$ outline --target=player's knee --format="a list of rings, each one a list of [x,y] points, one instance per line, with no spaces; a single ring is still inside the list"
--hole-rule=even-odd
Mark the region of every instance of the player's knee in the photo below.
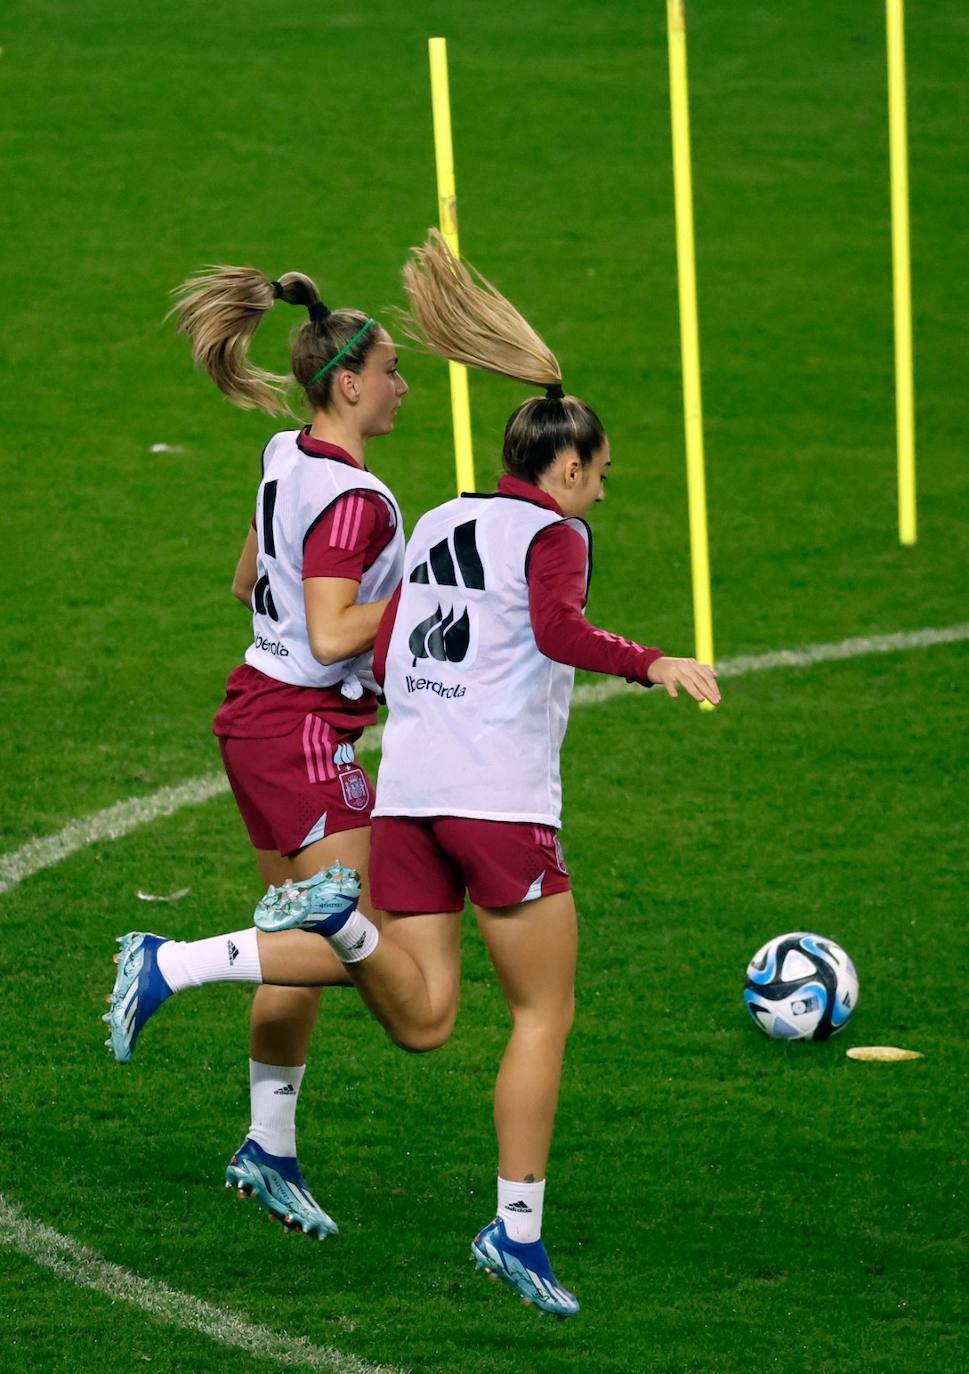
[[[554,1037],[564,1041],[568,1036],[574,1022],[575,1003],[573,995],[565,999],[535,1006],[512,1008],[512,1016],[516,1029],[522,1031],[544,1037]]]
[[[390,1032],[392,1039],[397,1046],[406,1052],[414,1054],[423,1054],[431,1052],[443,1046],[449,1038],[451,1031],[451,1026],[439,1026],[428,1028],[409,1028]]]
[[[392,1039],[397,1046],[409,1053],[420,1054],[431,1052],[443,1046],[449,1038],[457,1016],[455,1011],[450,1011],[436,1020],[420,1025],[389,1026],[388,1030]]]

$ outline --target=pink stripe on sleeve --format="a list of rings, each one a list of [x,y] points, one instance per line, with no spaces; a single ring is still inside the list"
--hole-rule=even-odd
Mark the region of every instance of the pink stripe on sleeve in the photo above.
[[[353,499],[355,499],[354,521],[352,531],[347,542],[347,547],[351,549],[355,547],[359,532],[364,510],[364,502],[362,497],[358,496]]]
[[[350,550],[353,546],[354,538],[359,529],[363,508],[363,498],[355,494],[344,498],[340,505],[340,509],[331,541],[331,546]]]
[[[338,501],[330,536],[330,547],[343,548],[342,532],[347,516],[347,508],[352,497],[344,497]]]

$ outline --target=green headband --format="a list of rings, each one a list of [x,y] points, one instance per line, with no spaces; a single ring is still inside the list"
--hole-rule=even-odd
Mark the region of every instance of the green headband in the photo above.
[[[365,323],[341,350],[303,386],[307,389],[311,386],[330,370],[353,346],[376,321],[371,316]]]

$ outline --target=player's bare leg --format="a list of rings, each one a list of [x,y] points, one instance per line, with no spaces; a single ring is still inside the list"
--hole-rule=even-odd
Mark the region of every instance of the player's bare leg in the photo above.
[[[250,1027],[250,1057],[263,1064],[304,1065],[317,1013],[320,987],[286,988],[264,985],[258,988],[253,1003]],[[365,827],[320,840],[293,855],[286,856],[271,850],[257,850],[260,875],[265,886],[306,879],[337,860],[358,870],[361,876],[360,908],[379,925],[379,918],[372,908],[366,877],[369,848],[369,828]],[[349,986],[351,982],[344,965],[329,951],[328,969],[321,963],[317,949],[313,967],[328,975],[320,981],[322,986]]]
[[[347,972],[369,1008],[400,1047],[417,1052],[439,1048],[451,1034],[458,1007],[460,979],[460,915],[455,912],[423,915],[383,915],[380,941],[364,960],[346,965]],[[259,931],[259,950],[263,980],[267,983],[301,983],[316,975],[321,959],[313,944],[329,949],[325,940],[307,931],[293,930],[272,934]]]
[[[499,1148],[498,1216],[476,1236],[471,1253],[480,1267],[509,1283],[525,1301],[563,1318],[578,1311],[578,1302],[555,1278],[541,1239],[546,1164],[554,1122],[564,1050],[574,1013],[574,978],[577,948],[577,921],[572,894],[566,891],[501,911],[474,908],[479,926],[506,996],[514,1025],[496,1081],[494,1111]]]
[[[385,915],[380,943],[368,959],[347,967],[360,995],[394,1041],[404,1049],[418,1052],[436,1049],[445,1043],[452,1032],[459,1004],[461,915],[457,912],[422,915]]]
[[[297,1163],[296,1113],[310,1040],[318,1013],[320,987],[293,988],[262,985],[257,990],[251,1013],[249,1074],[252,1119],[244,1142],[234,1154],[226,1172],[226,1184],[237,1188],[241,1196],[255,1196],[269,1212],[291,1225],[322,1237],[336,1228],[331,1220],[313,1200]],[[271,850],[257,851],[261,876],[266,886],[305,879],[344,856],[346,863],[366,875],[369,852],[369,827],[362,827],[319,840],[290,857]],[[328,949],[330,969],[322,967],[318,948],[312,951],[317,974],[327,986],[351,984],[344,967]],[[366,880],[363,876],[359,905],[373,918]]]
[[[518,1181],[544,1179],[557,1102],[562,1060],[574,1012],[574,980],[577,950],[577,921],[572,893],[564,891],[501,912],[474,908],[478,923],[507,1000],[514,1026],[497,1077],[494,1108],[499,1147],[499,1170],[503,1178]]]

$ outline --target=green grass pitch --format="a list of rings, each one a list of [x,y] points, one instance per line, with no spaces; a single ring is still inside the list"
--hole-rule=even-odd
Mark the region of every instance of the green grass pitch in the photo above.
[[[490,1090],[507,1020],[477,938],[468,927],[462,1012],[451,1044],[419,1059],[393,1049],[350,992],[327,994],[300,1106],[301,1160],[342,1235],[320,1246],[280,1234],[221,1188],[222,1168],[247,1123],[245,989],[181,997],[151,1025],[127,1069],[100,1047],[114,935],[146,924],[186,939],[243,924],[259,886],[241,824],[227,795],[82,851],[0,896],[0,1195],[130,1272],[360,1360],[428,1374],[739,1374],[739,1370],[960,1374],[969,1364],[957,1282],[964,1259],[966,643],[730,678],[717,714],[643,694],[575,710],[565,755],[565,838],[583,929],[577,1008],[549,1173],[545,1234],[558,1272],[584,1303],[575,1322],[544,1322],[473,1274],[467,1244],[494,1207]],[[219,768],[209,721],[246,641],[246,617],[228,594],[271,423],[225,404],[163,323],[167,291],[201,263],[224,261],[311,272],[332,304],[362,305],[390,320],[405,251],[436,217],[425,39],[448,35],[462,249],[522,307],[563,359],[566,383],[600,410],[614,445],[608,502],[595,514],[596,572],[590,614],[609,627],[680,653],[692,648],[672,205],[664,4],[610,0],[297,6],[273,0],[137,7],[114,0],[11,0],[0,27],[3,519],[6,573],[0,847],[5,854],[101,808]],[[884,6],[693,0],[689,40],[700,311],[716,644],[722,657],[966,622],[966,385],[969,18],[958,0],[908,7],[908,47],[920,542],[902,551],[896,539]],[[276,1367],[76,1285],[0,1244],[0,1372],[263,1374]],[[847,946],[861,973],[861,1007],[843,1035],[823,1046],[771,1044],[750,1026],[740,998],[746,960],[771,934],[817,928]],[[399,492],[408,521],[452,491],[450,423],[444,366],[408,351],[402,367],[413,388],[392,437],[372,445],[371,463]],[[494,480],[502,423],[523,389],[472,377],[478,483]],[[881,1067],[845,1060],[850,1043],[921,1049],[922,1061]],[[257,360],[279,370],[294,317],[279,309],[257,342]],[[135,890],[192,892],[169,908],[144,907]]]

